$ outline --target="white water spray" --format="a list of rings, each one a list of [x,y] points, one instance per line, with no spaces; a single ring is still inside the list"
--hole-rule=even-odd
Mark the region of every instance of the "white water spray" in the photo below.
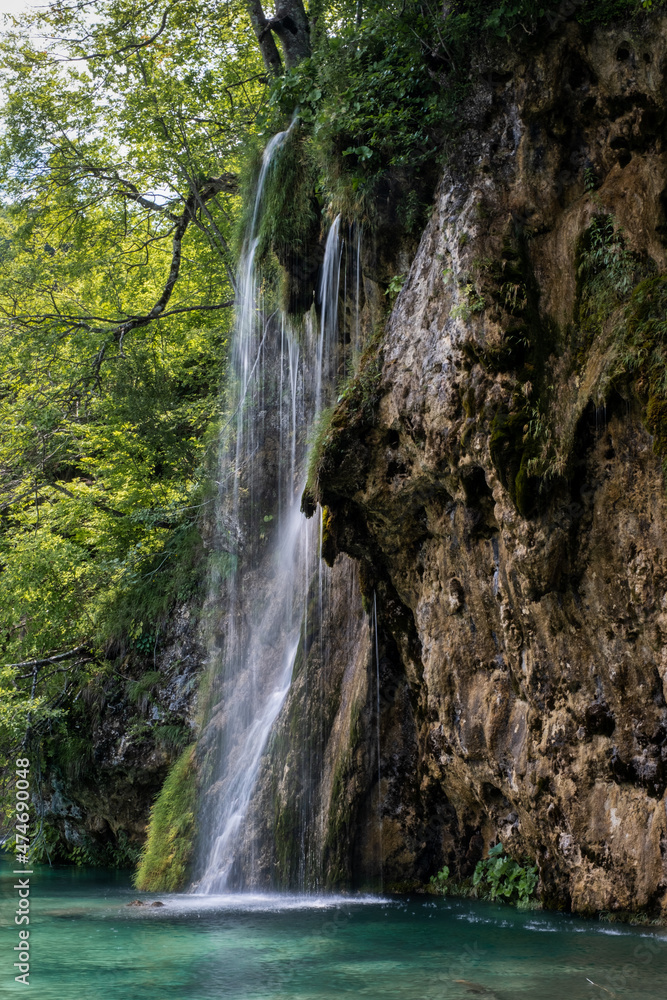
[[[227,582],[226,608],[216,680],[215,705],[202,742],[209,750],[210,781],[201,818],[200,842],[203,846],[196,889],[205,893],[220,893],[243,884],[236,863],[243,841],[245,824],[269,736],[289,690],[296,657],[307,628],[307,608],[310,583],[318,580],[321,615],[322,581],[320,518],[305,519],[298,508],[305,483],[307,439],[316,416],[331,396],[337,364],[337,311],[340,266],[339,219],[333,223],[327,240],[320,292],[321,313],[319,327],[308,317],[298,335],[283,316],[265,314],[256,262],[264,188],[275,158],[289,132],[273,137],[264,154],[250,227],[239,269],[233,368],[236,380],[236,436],[223,450],[221,483],[233,479],[232,493],[220,496],[220,515],[237,555],[237,568]]]

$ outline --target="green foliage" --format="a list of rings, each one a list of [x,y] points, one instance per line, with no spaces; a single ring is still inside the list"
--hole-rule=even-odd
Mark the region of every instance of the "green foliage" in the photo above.
[[[330,407],[323,410],[318,416],[310,436],[308,452],[307,476],[304,494],[314,498],[317,494],[317,471],[330,429],[334,408]]]
[[[283,266],[282,231],[297,226],[297,252],[313,259],[323,211],[391,226],[403,233],[416,232],[424,218],[437,172],[442,139],[453,119],[448,109],[454,105],[459,84],[444,87],[431,71],[425,56],[437,34],[440,14],[411,0],[406,4],[363,4],[363,20],[357,24],[355,4],[325,3],[317,21],[328,29],[315,31],[313,55],[274,81],[265,119],[266,131],[275,132],[296,114],[297,122],[276,173],[288,168],[288,159],[298,151],[297,167],[289,184],[275,183],[280,198],[267,194],[267,203],[274,218],[272,244]],[[284,301],[294,296],[294,275]]]
[[[71,781],[76,781],[82,777],[89,768],[93,759],[93,748],[89,739],[75,732],[71,732],[66,734],[55,743],[54,759],[61,769]]]
[[[461,881],[452,880],[449,867],[445,866],[429,880],[432,892],[442,895],[450,895],[488,899],[493,901],[502,900],[521,906],[527,906],[535,896],[539,879],[537,866],[528,864],[521,865],[503,853],[503,846],[499,843],[489,850],[487,858],[478,862],[472,877]]]
[[[283,260],[288,253],[304,253],[319,236],[321,206],[316,197],[316,189],[318,181],[316,166],[312,158],[312,151],[301,130],[293,129],[282,147],[265,184],[263,209],[259,224],[259,233],[264,248],[272,246]],[[248,207],[252,206],[251,198]]]
[[[492,422],[489,446],[491,457],[503,483],[522,517],[530,517],[536,507],[539,491],[539,479],[530,473],[530,462],[536,453],[529,433],[530,426],[525,408],[513,413],[498,411]]]
[[[53,827],[43,822],[38,829],[31,842],[31,849],[30,858],[33,863],[46,863],[51,864],[59,860],[62,844],[59,832]],[[10,848],[13,849],[13,843]]]
[[[611,215],[601,214],[595,216],[579,241],[576,257],[578,293],[579,326],[595,334],[615,306],[627,299],[646,266],[636,255],[627,249],[622,231],[615,225]]]
[[[499,843],[489,850],[487,859],[478,862],[473,877],[473,886],[478,887],[492,900],[501,899],[522,904],[528,903],[535,892],[539,879],[536,865],[521,866],[503,853],[503,846]]]
[[[120,831],[117,838],[116,843],[101,846],[95,843],[88,837],[84,838],[83,843],[71,849],[62,860],[81,866],[131,869],[135,867],[140,857],[140,848],[130,842],[125,831]]]
[[[149,671],[141,676],[138,680],[129,683],[127,689],[129,700],[137,706],[141,711],[145,712],[151,697],[151,693],[160,681],[161,677],[160,673],[156,671]]]
[[[337,403],[345,408],[353,421],[368,424],[372,424],[380,394],[383,355],[380,347],[381,331],[376,331],[360,358],[356,367],[349,375],[340,388]],[[339,412],[338,407],[331,419],[334,425],[339,425]]]
[[[139,862],[134,881],[137,889],[149,891],[176,891],[183,887],[186,880],[194,841],[197,786],[197,772],[194,750],[192,746],[185,749],[172,768],[152,809],[147,840]]]
[[[221,417],[225,353],[231,318],[233,256],[230,245],[240,207],[234,186],[241,144],[256,134],[256,115],[267,91],[261,60],[240,2],[216,8],[191,0],[156,13],[155,5],[130,9],[118,0],[97,0],[93,5],[51,3],[6,24],[0,42],[0,72],[3,84],[0,139],[0,599],[3,664],[21,664],[82,647],[82,654],[52,667],[0,667],[0,768],[17,743],[51,733],[58,753],[65,754],[68,726],[75,735],[82,702],[76,698],[104,675],[106,658],[152,658],[173,604],[187,599],[201,582],[205,569],[198,517],[211,498],[206,486],[208,430]],[[202,197],[195,212],[183,210],[196,191]],[[77,771],[76,756],[61,762],[66,774]],[[210,183],[226,178],[212,198]]]
[[[409,3],[401,8],[393,5],[380,9],[375,5],[368,6],[363,24],[345,23],[323,41],[320,49],[274,85],[270,102],[286,116],[295,110],[314,142],[320,164],[325,171],[335,164],[355,192],[389,168],[420,165],[435,151],[434,132],[440,128],[443,107],[441,90],[429,74],[423,56],[422,40],[430,31],[431,19],[417,4]]]
[[[447,895],[451,886],[449,882],[450,874],[450,870],[448,866],[444,866],[438,873],[430,878],[430,884],[435,891],[442,895]]]
[[[31,862],[35,864],[73,864],[79,866],[128,869],[134,868],[140,856],[140,849],[130,842],[126,832],[121,830],[114,842],[103,844],[96,843],[89,835],[84,835],[79,843],[65,848],[64,842],[59,832],[54,826],[44,823],[39,828],[33,840],[30,854]]]
[[[452,318],[460,318],[467,322],[474,315],[483,311],[486,305],[485,297],[478,292],[474,284],[470,282],[465,282],[459,290],[459,302],[451,311]]]
[[[188,743],[191,735],[188,725],[166,724],[157,726],[153,729],[153,734],[157,742],[170,751],[181,752]]]
[[[628,304],[625,316],[625,334],[621,363],[624,369],[634,377],[636,390],[643,404],[646,425],[654,440],[654,450],[667,461],[667,278],[664,274],[646,279],[636,286]]]
[[[399,294],[407,278],[407,274],[402,274],[398,275],[395,275],[391,278],[384,294],[389,297],[392,302]]]

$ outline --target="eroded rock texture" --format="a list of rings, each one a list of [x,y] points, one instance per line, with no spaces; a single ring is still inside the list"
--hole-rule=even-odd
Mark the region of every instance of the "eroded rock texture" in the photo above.
[[[356,658],[363,709],[355,731],[350,720],[327,771],[338,776],[338,796],[323,793],[318,822],[324,839],[347,809],[346,850],[322,877],[351,876],[353,860],[381,856],[384,882],[424,880],[444,862],[464,877],[497,837],[515,855],[538,859],[545,902],[582,911],[666,911],[667,658],[663,638],[667,625],[666,504],[660,457],[654,453],[640,387],[621,361],[623,290],[586,331],[582,319],[582,251],[593,220],[611,220],[613,240],[644,275],[665,270],[667,160],[664,152],[667,22],[653,18],[645,34],[614,28],[585,37],[571,24],[535,54],[488,75],[467,112],[470,129],[442,180],[432,218],[376,354],[366,357],[355,387],[337,407],[319,472],[320,499],[327,507],[325,552],[356,558],[367,609],[377,602],[380,675],[380,794],[377,787],[372,613],[366,624],[367,653]],[[381,833],[373,810],[380,799]]]
[[[132,855],[144,842],[150,809],[170,768],[183,746],[194,739],[193,708],[203,653],[194,607],[186,604],[173,611],[168,627],[153,655],[137,656],[126,655],[119,668],[95,679],[82,693],[89,729],[69,737],[70,754],[68,764],[51,764],[40,789],[43,797],[42,818],[53,832],[46,842],[47,854],[53,861],[77,858],[91,864],[131,865]],[[132,684],[148,674],[153,683],[132,698]],[[180,737],[176,745],[164,741],[164,734]]]

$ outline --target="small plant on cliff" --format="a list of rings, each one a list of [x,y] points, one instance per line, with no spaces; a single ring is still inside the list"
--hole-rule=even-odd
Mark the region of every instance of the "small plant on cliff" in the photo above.
[[[503,899],[520,904],[526,904],[534,894],[538,883],[537,865],[522,866],[503,853],[503,845],[499,843],[490,849],[487,858],[478,862],[472,880],[473,886],[478,887],[492,900]]]
[[[633,376],[636,392],[642,404],[645,424],[653,439],[653,450],[663,458],[663,467],[667,476],[667,276],[663,274],[649,278],[638,284],[629,301],[625,315],[624,340],[620,355],[620,364],[624,370]]]
[[[446,865],[435,875],[430,878],[430,883],[434,890],[446,896],[450,888],[449,881],[450,869]]]
[[[399,274],[393,276],[390,280],[387,288],[385,294],[390,300],[393,303],[403,287],[407,278],[407,274]]]

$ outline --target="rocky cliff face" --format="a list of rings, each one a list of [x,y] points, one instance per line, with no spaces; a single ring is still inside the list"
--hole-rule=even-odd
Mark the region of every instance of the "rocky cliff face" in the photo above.
[[[465,112],[468,131],[448,163],[429,224],[383,336],[362,361],[361,371],[335,412],[319,468],[319,495],[325,509],[324,551],[340,578],[349,557],[356,561],[366,613],[352,592],[338,599],[336,615],[352,624],[342,644],[325,627],[327,655],[309,655],[279,723],[256,801],[254,851],[266,880],[298,882],[297,844],[306,845],[312,880],[422,882],[445,862],[460,876],[469,875],[488,845],[498,838],[514,856],[537,859],[545,903],[581,912],[626,911],[667,912],[667,655],[667,562],[665,490],[660,459],[660,413],[637,355],[656,346],[627,338],[629,304],[639,282],[650,300],[665,264],[667,165],[665,150],[667,20],[652,17],[646,28],[598,30],[587,36],[570,23],[535,51],[486,72]],[[312,821],[285,811],[301,794],[314,804]],[[312,730],[318,714],[316,745],[305,750],[302,735]],[[305,780],[307,755],[311,774],[325,773],[320,785]]]
[[[97,865],[132,866],[145,838],[150,811],[172,763],[185,745],[194,739],[193,709],[204,652],[194,600],[174,609],[166,629],[152,654],[141,656],[133,650],[118,658],[113,668],[95,677],[82,692],[86,722],[64,739],[66,763],[50,761],[41,785],[42,809],[43,860],[68,861]]]

